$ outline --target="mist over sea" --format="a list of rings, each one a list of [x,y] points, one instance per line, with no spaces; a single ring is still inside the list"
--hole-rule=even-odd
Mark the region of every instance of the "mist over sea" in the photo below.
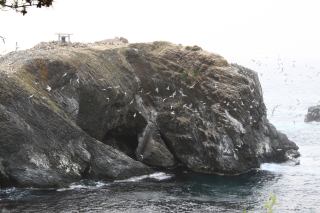
[[[69,188],[56,190],[25,189],[9,188],[0,190],[0,211],[5,212],[241,212],[245,209],[251,212],[263,212],[262,204],[267,202],[269,195],[276,194],[276,200],[282,204],[275,208],[275,212],[292,212],[315,213],[320,211],[320,123],[313,122],[305,123],[304,118],[308,107],[317,105],[320,100],[320,66],[314,61],[299,60],[291,59],[280,56],[273,58],[261,55],[238,63],[258,72],[263,91],[264,100],[268,110],[268,118],[277,129],[285,134],[300,147],[300,165],[294,165],[291,161],[279,164],[267,163],[262,165],[260,169],[251,171],[241,175],[230,177],[196,173],[184,168],[179,168],[174,170],[158,171],[154,174],[121,181],[110,182],[106,181],[84,181],[72,184]]]

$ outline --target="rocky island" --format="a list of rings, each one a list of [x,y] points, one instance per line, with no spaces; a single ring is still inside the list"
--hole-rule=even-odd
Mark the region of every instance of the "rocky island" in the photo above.
[[[153,173],[152,167],[172,168],[180,164],[198,172],[226,175],[233,175],[243,173],[253,168],[258,168],[262,162],[281,162],[288,159],[288,152],[293,152],[299,148],[268,121],[260,83],[256,72],[236,64],[230,64],[220,55],[208,52],[197,46],[185,46],[160,41],[148,43],[97,43],[90,45],[72,45],[71,50],[64,47],[56,49],[49,43],[42,43],[28,50],[9,53],[0,59],[0,186],[34,187],[45,188],[67,186],[71,183],[83,179],[121,179]]]
[[[313,121],[320,122],[320,105],[316,105],[318,106],[312,106],[308,108],[308,112],[306,116],[305,117],[305,122],[309,122]]]

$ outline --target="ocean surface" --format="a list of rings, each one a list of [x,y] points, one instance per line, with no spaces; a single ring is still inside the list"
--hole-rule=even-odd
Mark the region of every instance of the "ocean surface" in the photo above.
[[[268,118],[280,132],[284,133],[300,147],[300,165],[294,165],[291,161],[279,164],[270,163],[262,164],[260,169],[254,170],[241,175],[230,177],[195,173],[185,168],[178,168],[174,170],[158,171],[154,174],[115,182],[101,181],[97,182],[85,181],[73,184],[68,188],[56,190],[27,189],[9,188],[0,190],[0,212],[7,212],[156,212],[242,212],[246,210],[252,212],[267,212],[262,204],[268,202],[269,195],[276,194],[276,201],[282,204],[275,207],[275,212],[281,213],[292,212],[315,213],[320,212],[320,123],[313,122],[305,123],[303,118],[307,112],[307,107],[317,105],[320,100],[320,67],[309,61],[296,61],[282,57],[269,58],[258,54],[255,59],[244,61],[239,63],[258,72],[264,93],[264,100],[268,110]]]

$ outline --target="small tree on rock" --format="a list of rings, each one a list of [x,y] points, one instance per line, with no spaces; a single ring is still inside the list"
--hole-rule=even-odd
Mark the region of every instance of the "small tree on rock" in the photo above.
[[[37,8],[48,7],[52,7],[52,2],[53,4],[54,0],[13,0],[9,2],[10,1],[4,0],[0,0],[0,8],[2,11],[6,11],[11,9],[15,10],[15,11],[23,14],[24,16],[27,12],[27,8],[29,7],[36,6]]]

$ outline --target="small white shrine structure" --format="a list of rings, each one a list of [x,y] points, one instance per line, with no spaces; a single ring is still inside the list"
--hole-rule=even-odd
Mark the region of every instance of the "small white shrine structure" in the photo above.
[[[61,43],[66,43],[66,37],[68,37],[68,50],[70,46],[70,35],[73,35],[73,33],[55,33],[55,35],[58,35],[58,49],[60,46],[60,41],[61,39]]]

